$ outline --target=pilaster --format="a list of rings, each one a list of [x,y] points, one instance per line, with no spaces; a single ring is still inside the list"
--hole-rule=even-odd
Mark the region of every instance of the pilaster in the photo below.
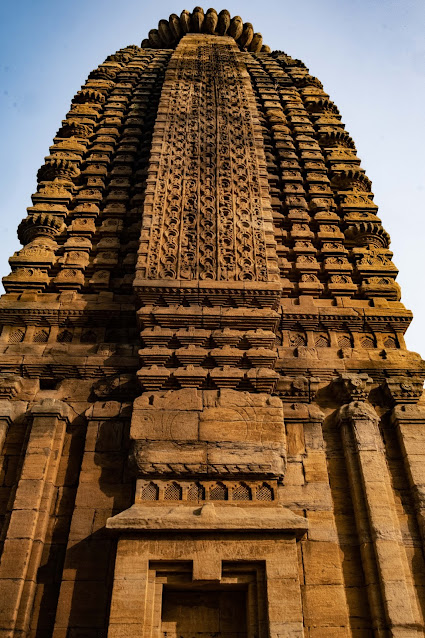
[[[348,401],[336,412],[336,420],[341,432],[354,509],[369,600],[376,636],[386,636],[388,630],[391,636],[423,635],[416,603],[411,596],[404,569],[403,549],[400,531],[394,510],[394,503],[381,433],[379,429],[379,417],[371,405],[366,401],[370,379],[365,375],[342,374],[333,384],[334,391],[339,400]]]
[[[323,435],[323,424],[325,415],[315,401],[315,391],[318,382],[314,377],[309,380],[304,377],[283,377],[277,385],[284,403],[285,430],[287,438],[288,460],[285,478],[280,489],[280,499],[283,504],[292,508],[296,507],[304,510],[309,524],[308,533],[299,541],[300,562],[302,566],[301,588],[303,603],[305,629],[312,634],[323,635],[327,632],[334,632],[341,637],[349,635],[350,622],[342,561],[344,553],[340,545],[336,530],[335,516],[332,506],[332,493],[330,485],[325,441]]]
[[[59,463],[63,445],[66,426],[70,418],[70,409],[65,403],[54,399],[45,399],[40,403],[33,405],[30,410],[32,421],[24,462],[14,498],[0,563],[0,637],[25,636],[29,625],[36,584],[36,575],[40,563]]]
[[[423,392],[423,381],[417,378],[396,376],[388,378],[383,385],[384,392],[392,407],[390,418],[391,423],[396,429],[405,468],[413,498],[416,516],[422,540],[425,547],[425,407],[418,404]]]
[[[128,432],[132,405],[115,400],[95,401],[86,412],[87,428],[78,484],[66,550],[53,636],[60,638],[71,628],[79,627],[83,631],[91,632],[94,625],[106,632],[105,625],[108,611],[110,579],[114,557],[115,541],[104,529],[107,518],[131,506],[131,478],[126,471],[126,458],[128,454]],[[96,393],[101,393],[101,388],[96,388]]]
[[[0,398],[0,457],[2,454],[3,448],[10,425],[18,415],[22,414],[26,409],[27,403],[23,401],[11,401],[6,399]],[[12,388],[9,389],[13,392],[18,382],[12,381]],[[1,383],[1,378],[0,380],[0,392],[6,388]],[[2,396],[5,396],[4,392]],[[9,391],[8,394],[10,396]]]

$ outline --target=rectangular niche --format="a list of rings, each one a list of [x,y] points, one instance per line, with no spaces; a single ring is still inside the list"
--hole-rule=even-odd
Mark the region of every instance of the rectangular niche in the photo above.
[[[163,638],[266,638],[267,632],[265,603],[264,568],[261,563],[224,563],[220,582],[192,581],[190,565],[182,563],[151,563],[150,568],[156,575],[155,580],[162,590],[161,596],[156,598],[161,605],[161,609],[156,609],[154,615],[160,615],[159,636]]]

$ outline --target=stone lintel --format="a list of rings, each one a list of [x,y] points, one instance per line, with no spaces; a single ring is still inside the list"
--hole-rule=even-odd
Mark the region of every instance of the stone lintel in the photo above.
[[[282,506],[271,508],[261,508],[230,506],[221,506],[217,507],[209,503],[201,506],[171,506],[148,507],[136,504],[117,515],[108,519],[106,527],[112,531],[120,532],[140,532],[144,533],[157,532],[211,532],[225,531],[230,532],[245,532],[249,533],[264,532],[294,535],[299,538],[306,533],[308,528],[307,520]]]

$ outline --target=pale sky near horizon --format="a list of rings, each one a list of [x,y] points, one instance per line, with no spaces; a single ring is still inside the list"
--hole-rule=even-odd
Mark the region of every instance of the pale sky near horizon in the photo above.
[[[342,119],[355,142],[362,164],[371,180],[380,217],[391,236],[395,263],[400,271],[398,281],[402,289],[402,301],[416,316],[406,335],[407,347],[425,356],[425,220],[424,209],[425,125],[425,1],[418,0],[299,0],[295,3],[270,0],[227,0],[224,5],[213,5],[218,11],[224,8],[250,22],[261,32],[265,43],[302,60],[321,81],[342,114]],[[176,1],[112,0],[36,0],[4,0],[0,10],[0,131],[2,143],[0,149],[0,276],[9,274],[8,258],[20,246],[16,236],[17,225],[25,215],[36,187],[36,175],[75,93],[85,81],[90,71],[116,50],[141,41],[160,19],[193,7]]]

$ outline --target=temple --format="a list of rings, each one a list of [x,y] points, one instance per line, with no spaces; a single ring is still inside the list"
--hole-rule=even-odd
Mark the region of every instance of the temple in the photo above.
[[[38,174],[38,187],[18,232],[23,247],[12,256],[0,303],[0,541],[0,638],[407,638],[425,636],[425,404],[422,399],[425,366],[419,355],[406,349],[403,336],[413,316],[401,303],[388,233],[383,228],[367,177],[335,104],[301,61],[267,46],[251,24],[227,11],[196,8],[160,21],[141,44],[115,52],[94,70],[75,96]]]

